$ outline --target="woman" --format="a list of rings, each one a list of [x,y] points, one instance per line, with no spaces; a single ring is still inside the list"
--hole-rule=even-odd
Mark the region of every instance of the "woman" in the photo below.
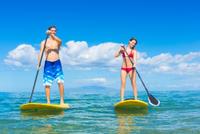
[[[136,69],[135,71],[136,64],[137,52],[135,48],[136,44],[137,44],[137,40],[135,38],[131,38],[129,41],[129,43],[127,47],[121,46],[119,50],[115,53],[115,57],[117,57],[121,55],[122,55],[123,60],[121,70],[121,82],[120,97],[122,102],[124,99],[124,92],[126,84],[126,78],[128,74],[131,81],[131,83],[133,90],[134,94],[132,95],[134,95],[134,99],[138,100],[137,99],[137,93],[136,76]]]

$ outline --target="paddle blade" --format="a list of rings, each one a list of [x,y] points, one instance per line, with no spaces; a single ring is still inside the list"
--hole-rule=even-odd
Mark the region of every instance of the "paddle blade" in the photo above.
[[[153,106],[159,106],[160,105],[160,101],[156,99],[153,95],[149,94],[148,97],[149,104],[151,104]]]

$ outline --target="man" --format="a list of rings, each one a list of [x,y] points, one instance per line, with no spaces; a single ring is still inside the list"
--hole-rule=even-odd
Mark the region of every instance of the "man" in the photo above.
[[[45,48],[44,53],[45,51],[45,61],[43,79],[43,84],[45,87],[47,102],[49,105],[50,103],[50,88],[54,80],[55,81],[59,84],[58,85],[60,92],[60,104],[63,105],[64,105],[64,76],[59,56],[59,52],[62,41],[56,35],[56,27],[54,26],[50,26],[47,31],[46,34],[49,35],[48,40],[47,38],[46,43],[45,45],[45,40],[41,42],[40,54],[39,55],[38,61],[40,61],[43,49]]]

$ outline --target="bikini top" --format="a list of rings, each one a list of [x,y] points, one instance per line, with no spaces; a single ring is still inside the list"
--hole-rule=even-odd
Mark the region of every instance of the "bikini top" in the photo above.
[[[134,56],[132,51],[127,55],[131,58],[135,57]],[[124,50],[122,53],[122,57],[125,58],[126,56]]]

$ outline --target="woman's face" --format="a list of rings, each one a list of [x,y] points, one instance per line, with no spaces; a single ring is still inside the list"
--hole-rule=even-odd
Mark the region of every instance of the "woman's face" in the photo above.
[[[136,40],[131,40],[133,41],[129,41],[129,45],[131,48],[135,46],[136,44]]]

